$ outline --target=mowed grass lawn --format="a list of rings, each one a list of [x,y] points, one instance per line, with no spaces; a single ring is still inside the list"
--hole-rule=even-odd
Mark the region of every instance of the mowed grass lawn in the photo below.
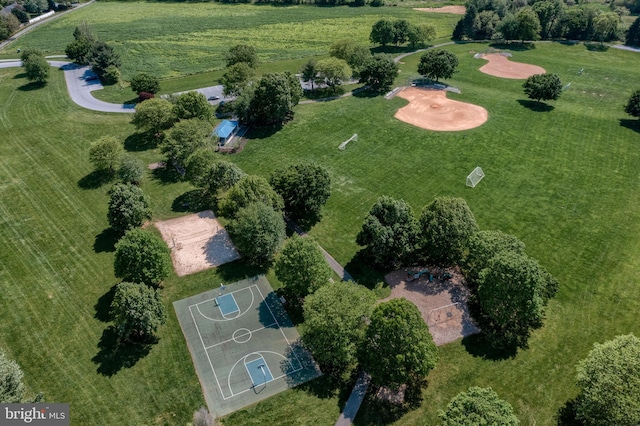
[[[638,206],[640,128],[621,109],[640,78],[640,57],[627,51],[589,52],[582,46],[541,43],[529,51],[514,51],[513,60],[540,65],[572,85],[548,112],[531,111],[519,82],[493,78],[476,71],[483,63],[469,51],[482,51],[487,45],[451,46],[461,60],[460,72],[449,82],[463,91],[450,97],[484,106],[491,116],[483,126],[466,132],[434,133],[397,121],[392,115],[406,100],[357,97],[296,107],[295,120],[273,135],[255,133],[241,154],[225,157],[239,164],[246,172],[266,176],[277,167],[300,161],[314,161],[329,168],[334,182],[323,220],[310,233],[343,264],[349,264],[359,248],[354,241],[365,214],[379,195],[406,199],[417,212],[439,194],[465,197],[482,229],[497,229],[515,234],[527,244],[527,251],[560,280],[560,293],[550,305],[544,329],[534,332],[529,349],[508,360],[485,359],[483,349],[466,340],[441,347],[439,365],[430,375],[422,407],[398,418],[366,400],[355,424],[437,424],[436,411],[445,407],[451,397],[472,385],[491,386],[513,405],[523,424],[552,425],[557,409],[574,394],[575,364],[597,343],[623,333],[640,334]],[[185,424],[204,401],[185,343],[170,303],[256,272],[239,264],[185,278],[169,277],[161,291],[170,317],[159,333],[160,342],[134,364],[102,344],[110,288],[119,281],[113,276],[111,239],[105,234],[108,185],[93,188],[87,154],[90,142],[107,133],[125,140],[134,132],[126,116],[88,112],[70,103],[61,73],[55,71],[47,88],[24,91],[26,82],[19,70],[0,70],[0,238],[4,248],[0,253],[0,347],[21,364],[31,393],[43,391],[48,401],[72,402],[72,424]],[[225,425],[276,424],[333,424],[349,391],[324,388],[322,380],[293,389],[225,419]],[[166,175],[147,175],[141,186],[151,197],[156,220],[184,214],[173,210],[174,200],[193,188]],[[465,176],[479,164],[488,176],[474,189],[465,188]],[[157,149],[141,150],[129,141],[126,146],[147,163],[162,158]],[[406,58],[398,82],[413,74],[418,55]],[[341,152],[336,146],[356,132],[360,138]]]
[[[126,81],[137,72],[145,71],[162,78],[222,69],[225,65],[223,55],[233,44],[244,43],[255,47],[261,61],[268,62],[327,54],[330,43],[343,38],[369,45],[368,37],[373,23],[382,18],[405,19],[415,23],[425,23],[435,26],[438,38],[448,38],[459,16],[450,14],[428,14],[401,7],[340,7],[286,6],[204,3],[110,2],[98,2],[51,22],[19,39],[1,57],[15,56],[15,49],[34,46],[44,50],[47,54],[64,53],[65,46],[72,41],[74,28],[83,21],[87,22],[100,40],[113,44],[123,58],[122,75]]]
[[[515,234],[527,244],[527,251],[561,281],[559,295],[550,303],[545,327],[532,335],[529,349],[508,360],[484,359],[485,352],[471,342],[457,342],[441,348],[439,366],[430,374],[422,407],[396,421],[403,425],[438,424],[436,411],[444,408],[451,397],[473,385],[490,386],[513,405],[524,425],[552,425],[558,408],[575,395],[574,379],[576,362],[585,357],[594,344],[624,333],[640,334],[637,318],[640,307],[639,238],[640,126],[623,112],[623,106],[640,79],[640,55],[612,49],[604,53],[588,52],[583,45],[567,46],[542,42],[530,51],[514,51],[512,60],[540,65],[571,85],[549,112],[533,112],[522,91],[522,81],[499,79],[477,71],[486,61],[473,58],[473,53],[486,49],[488,45],[464,45],[447,47],[458,54],[461,70],[448,83],[461,89],[462,95],[448,94],[452,98],[481,105],[489,111],[489,120],[481,127],[464,132],[439,133],[422,130],[392,118],[395,111],[406,103],[404,99],[354,98],[297,107],[295,119],[272,137],[251,140],[242,153],[229,157],[247,171],[267,176],[273,169],[297,161],[313,161],[329,168],[334,182],[323,220],[310,233],[343,264],[348,264],[358,249],[354,239],[370,206],[380,194],[406,199],[417,213],[436,196],[448,195],[466,198],[482,229],[496,229]],[[289,398],[285,394],[230,417],[225,425],[263,424],[274,420]],[[376,403],[366,402],[356,420],[356,424],[379,424],[396,419]],[[465,187],[465,176],[475,167],[481,165],[487,176],[475,189]],[[400,82],[414,72],[419,54],[405,59]],[[360,140],[350,143],[344,152],[336,147],[356,132]]]

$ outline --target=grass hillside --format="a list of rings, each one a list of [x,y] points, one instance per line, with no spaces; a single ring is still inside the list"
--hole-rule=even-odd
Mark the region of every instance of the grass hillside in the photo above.
[[[342,39],[351,39],[363,44],[369,44],[368,37],[373,23],[382,18],[406,19],[416,23],[427,23],[436,27],[438,38],[448,38],[459,16],[448,14],[427,14],[407,8],[285,6],[207,3],[107,2],[97,2],[51,22],[26,35],[11,45],[12,50],[0,56],[14,55],[15,49],[35,46],[50,54],[64,53],[65,46],[72,41],[74,28],[82,21],[86,21],[100,40],[113,44],[123,58],[123,77],[126,81],[137,72],[146,71],[163,78],[186,74],[193,74],[224,68],[223,56],[230,46],[240,43],[249,44],[257,49],[261,61],[268,62],[327,54],[330,43]]]

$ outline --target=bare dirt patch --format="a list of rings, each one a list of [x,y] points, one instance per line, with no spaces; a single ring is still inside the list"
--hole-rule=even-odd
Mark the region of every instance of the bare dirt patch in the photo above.
[[[451,6],[446,6],[435,8],[414,8],[414,10],[425,12],[438,13],[448,13],[460,15],[464,15],[467,9],[463,6],[457,5],[449,5]]]
[[[385,279],[391,288],[391,295],[383,301],[398,298],[404,298],[415,304],[421,313],[422,317],[429,327],[435,343],[439,346],[476,333],[480,331],[473,321],[469,314],[466,302],[469,293],[461,273],[458,269],[451,269],[420,267],[411,267],[392,272],[386,275]],[[429,270],[428,273],[416,276],[416,272]]]
[[[546,72],[544,68],[534,65],[510,61],[506,56],[499,54],[486,54],[479,57],[488,61],[489,62],[479,69],[483,73],[498,77],[510,79],[525,79],[535,74],[543,74]]]
[[[239,254],[230,239],[227,232],[217,220],[211,210],[155,223],[155,225],[161,233],[164,240],[171,249],[171,255],[173,262],[174,268],[178,276],[183,276],[221,265],[240,258]]]
[[[478,127],[488,120],[488,111],[478,105],[447,99],[445,90],[434,90],[409,87],[396,95],[408,100],[409,104],[396,112],[395,117],[400,120],[424,129],[439,131],[460,131]]]

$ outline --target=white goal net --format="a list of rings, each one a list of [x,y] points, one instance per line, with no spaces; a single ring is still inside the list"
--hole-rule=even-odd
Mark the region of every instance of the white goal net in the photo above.
[[[476,167],[467,177],[466,181],[466,185],[473,188],[474,187],[485,177],[485,175],[483,171],[480,167]]]
[[[353,134],[352,137],[347,140],[339,145],[339,150],[345,150],[347,144],[351,141],[358,141],[358,136],[357,134]]]

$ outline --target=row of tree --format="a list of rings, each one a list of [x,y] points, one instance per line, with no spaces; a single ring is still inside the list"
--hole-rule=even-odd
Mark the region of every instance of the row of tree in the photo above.
[[[120,79],[121,75],[120,68],[122,64],[121,58],[118,52],[110,45],[104,42],[99,41],[92,30],[86,22],[83,22],[73,31],[74,41],[66,46],[65,51],[68,58],[81,65],[91,65],[93,70],[105,84],[116,84]]]
[[[369,38],[372,43],[384,46],[391,44],[398,46],[407,42],[411,48],[415,48],[419,46],[424,46],[426,42],[436,38],[436,31],[434,26],[425,24],[414,24],[403,19],[394,21],[387,19],[381,19],[373,24]]]
[[[607,41],[618,39],[622,37],[620,13],[612,11],[606,11],[587,5],[580,5],[568,8],[562,0],[543,0],[532,2],[530,7],[526,2],[516,2],[508,3],[501,0],[468,0],[465,16],[457,24],[453,33],[453,38],[459,40],[467,38],[477,40],[528,40],[565,38],[569,39]]]

